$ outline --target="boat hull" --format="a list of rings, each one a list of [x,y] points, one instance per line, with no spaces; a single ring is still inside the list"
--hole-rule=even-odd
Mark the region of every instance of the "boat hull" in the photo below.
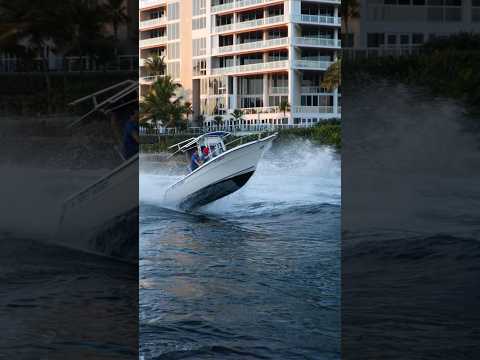
[[[266,138],[248,143],[237,147],[221,154],[215,158],[201,166],[199,168],[168,188],[165,194],[165,202],[168,204],[173,204],[184,210],[191,209],[205,205],[230,194],[238,190],[245,185],[254,173],[260,159],[270,143],[274,139],[275,134]]]
[[[138,188],[139,184],[138,175],[139,157],[136,155],[108,174],[86,188],[66,200],[62,207],[62,212],[55,238],[56,243],[69,247],[85,251],[135,262],[138,258]]]

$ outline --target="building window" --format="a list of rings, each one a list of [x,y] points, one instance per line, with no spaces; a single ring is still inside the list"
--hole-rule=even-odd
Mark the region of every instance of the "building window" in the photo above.
[[[394,45],[398,44],[397,43],[397,35],[393,34],[389,34],[387,37],[387,43],[389,46]]]
[[[168,21],[177,20],[179,19],[180,10],[179,12],[179,2],[174,2],[176,3],[168,3],[167,11]]]
[[[179,35],[180,31],[179,23],[176,23],[172,24],[168,24],[167,28],[167,32],[168,40],[175,40],[179,39]]]
[[[412,34],[412,44],[416,45],[425,43],[424,42],[424,34],[422,33],[416,33]]]
[[[206,59],[194,59],[193,62],[193,76],[202,76],[206,75]]]
[[[204,15],[206,12],[206,0],[193,0],[192,3],[192,14],[193,16]]]
[[[445,8],[445,22],[460,22],[462,19],[462,8],[460,7],[452,7],[450,8]]]
[[[472,0],[472,22],[480,22],[480,0]]]
[[[167,63],[167,74],[171,76],[174,79],[178,79],[180,76],[180,62],[169,62],[171,63]]]
[[[169,43],[167,46],[167,50],[168,58],[169,60],[178,59],[180,58],[180,42],[176,42],[174,43]]]
[[[195,30],[202,29],[206,28],[206,17],[199,17],[201,18],[196,18],[192,20],[192,30]]]
[[[380,47],[384,45],[384,40],[385,34],[383,33],[368,33],[367,36],[367,47]]]
[[[206,54],[206,38],[199,38],[197,39],[193,39],[192,42],[192,52],[194,57],[199,56],[205,56]]]

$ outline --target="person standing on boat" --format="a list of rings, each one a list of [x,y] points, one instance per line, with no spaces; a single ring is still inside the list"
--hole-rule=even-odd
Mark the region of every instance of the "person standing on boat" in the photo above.
[[[191,159],[191,170],[193,171],[199,167],[202,163],[202,160],[201,160],[197,150],[195,149],[192,154]]]
[[[123,140],[124,154],[126,160],[133,156],[137,154],[139,150],[140,137],[139,136],[139,121],[138,112],[136,109],[125,123]]]
[[[207,146],[203,145],[201,148],[201,158],[204,163],[208,161],[209,157],[209,150]]]

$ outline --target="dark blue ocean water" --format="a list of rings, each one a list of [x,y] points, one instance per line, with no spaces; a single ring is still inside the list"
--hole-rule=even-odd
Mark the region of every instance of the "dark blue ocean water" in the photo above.
[[[70,249],[52,243],[58,222],[62,202],[65,198],[98,178],[103,171],[72,172],[67,170],[49,170],[7,167],[0,170],[6,170],[2,178],[5,185],[0,192],[4,202],[0,203],[2,218],[0,224],[0,359],[131,359],[136,357],[138,352],[137,334],[138,328],[138,295],[137,288],[138,274],[137,265]],[[20,188],[23,196],[17,196]]]
[[[340,165],[338,155],[330,149],[315,146],[303,140],[293,143],[274,146],[265,156],[252,180],[240,191],[191,214],[165,208],[161,201],[162,191],[185,171],[182,165],[141,160],[140,199],[140,352],[144,359],[339,359],[340,345]]]

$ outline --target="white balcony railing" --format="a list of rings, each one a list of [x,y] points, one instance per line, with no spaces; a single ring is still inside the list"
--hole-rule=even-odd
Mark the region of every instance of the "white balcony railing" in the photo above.
[[[301,89],[300,88],[302,94],[321,94],[319,93],[325,94],[329,94],[326,90],[320,87],[304,86],[302,86]]]
[[[279,113],[280,111],[279,107],[273,106],[269,107],[262,107],[244,108],[240,108],[240,109],[244,115],[263,114],[272,114]]]
[[[341,19],[342,18],[333,16],[317,15],[299,14],[301,15],[295,15],[292,17],[295,22],[298,22],[319,25],[331,25],[340,26],[341,24]]]
[[[337,4],[341,4],[341,0],[308,0],[311,2],[320,3]]]
[[[260,41],[250,42],[245,43],[213,48],[212,51],[213,55],[219,54],[223,54],[232,52],[236,52],[249,50],[260,49],[264,49],[272,47],[284,46],[288,45],[289,41],[289,37],[283,37],[285,38],[280,38]]]
[[[164,36],[162,37],[158,37],[141,40],[139,42],[139,46],[142,47],[153,46],[158,45],[162,45],[166,44],[167,38],[168,37]]]
[[[156,6],[159,6],[166,5],[167,0],[140,0],[140,9],[145,8]]]
[[[316,114],[323,113],[334,113],[334,107],[332,106],[293,106],[291,110],[292,110],[293,113],[300,114],[313,114],[318,113]]]
[[[218,33],[222,32],[226,32],[235,30],[235,24],[231,23],[233,24],[227,24],[213,27],[213,31]]]
[[[231,2],[223,4],[217,5],[211,7],[211,12],[212,14],[233,9],[238,9],[261,4],[265,4],[270,3],[276,1],[274,0],[236,0]]]
[[[288,60],[284,60],[280,61],[266,62],[244,65],[238,65],[229,67],[219,68],[215,68],[211,70],[211,75],[224,75],[232,73],[237,73],[250,72],[270,70],[277,69],[284,69],[288,68]]]
[[[323,71],[327,70],[329,66],[334,62],[330,61],[312,60],[298,59],[296,59],[298,60],[295,60],[295,67],[297,68],[304,69],[319,70]]]
[[[241,30],[251,28],[257,28],[262,26],[269,25],[279,24],[287,22],[287,17],[284,15],[277,15],[279,16],[268,17],[247,21],[224,25],[214,27],[214,32],[225,32],[237,30]]]
[[[143,84],[152,84],[158,79],[164,76],[165,75],[154,75],[152,76],[146,76],[140,77],[140,83]]]
[[[227,10],[233,9],[235,6],[235,2],[233,1],[231,2],[213,6],[211,8],[211,14],[216,13]]]
[[[272,87],[270,90],[270,94],[274,95],[275,94],[288,94],[288,87]]]
[[[341,49],[341,40],[328,38],[316,37],[296,37],[295,40],[295,45],[321,47],[336,48]]]
[[[147,28],[158,26],[166,25],[167,20],[165,15],[164,17],[153,19],[148,20],[140,21],[139,26],[140,30]]]

